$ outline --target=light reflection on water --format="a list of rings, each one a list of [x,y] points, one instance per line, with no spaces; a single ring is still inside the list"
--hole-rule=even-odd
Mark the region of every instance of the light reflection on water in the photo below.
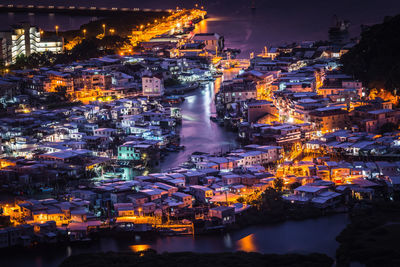
[[[140,244],[142,245],[132,245],[128,247],[134,252],[139,252],[144,251],[150,248],[150,245],[144,244]]]
[[[331,257],[335,257],[335,251],[338,245],[335,239],[348,222],[348,217],[343,213],[338,215],[301,221],[289,221],[274,225],[262,225],[245,228],[238,231],[222,234],[199,236],[183,236],[161,237],[154,240],[143,237],[140,241],[134,241],[128,242],[129,246],[146,244],[160,253],[165,252],[173,252],[192,251],[200,253],[237,251],[268,253],[309,253],[313,252],[324,253]]]
[[[216,112],[214,100],[216,90],[218,90],[221,83],[221,78],[217,78],[215,82],[211,82],[198,89],[185,97],[185,101],[180,105],[182,114],[182,125],[180,131],[181,141],[181,145],[185,146],[185,150],[180,151],[177,153],[169,153],[161,163],[160,166],[160,172],[170,168],[176,167],[188,160],[189,156],[196,151],[215,153],[221,151],[221,150],[225,152],[237,146],[236,137],[236,133],[228,132],[223,128],[210,120],[210,116]]]
[[[247,252],[256,252],[258,251],[256,243],[254,234],[251,234],[237,241],[238,249],[239,250]]]

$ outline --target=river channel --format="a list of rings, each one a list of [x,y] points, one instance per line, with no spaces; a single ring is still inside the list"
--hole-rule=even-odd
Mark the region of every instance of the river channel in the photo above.
[[[150,248],[157,250],[159,252],[177,252],[188,251],[201,253],[214,252],[226,252],[239,251],[283,254],[284,253],[310,253],[315,252],[324,253],[334,258],[338,244],[334,238],[341,232],[348,222],[347,214],[340,214],[327,217],[298,221],[289,221],[273,225],[258,226],[248,227],[241,230],[229,233],[203,236],[181,236],[146,238],[134,237],[130,239],[103,238],[93,242],[85,246],[67,246],[57,247],[57,245],[52,246],[48,249],[37,249],[27,252],[3,255],[0,258],[0,262],[1,266],[48,267],[57,267],[67,256],[85,253],[107,252],[109,251],[122,252],[132,251],[136,252]]]

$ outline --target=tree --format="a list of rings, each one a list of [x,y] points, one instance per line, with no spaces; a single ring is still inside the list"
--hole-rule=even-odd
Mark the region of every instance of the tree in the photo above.
[[[380,128],[380,133],[383,133],[392,132],[398,129],[398,126],[396,124],[390,122],[383,124]]]
[[[69,100],[69,97],[67,93],[67,88],[64,86],[58,86],[55,88],[55,92],[50,95],[48,99],[51,103]]]
[[[21,69],[26,67],[27,65],[27,57],[23,54],[21,54],[17,56],[15,62],[14,67],[18,69]]]
[[[301,183],[297,182],[295,182],[289,185],[290,190],[292,190],[292,191],[297,188],[301,186]]]
[[[98,48],[101,50],[106,50],[113,51],[114,53],[124,47],[130,46],[130,43],[128,38],[125,38],[117,35],[113,35],[111,36],[106,36],[103,38],[97,41]]]
[[[91,39],[85,39],[80,43],[75,46],[71,51],[71,59],[74,60],[84,60],[101,56],[102,54],[98,49],[97,45],[95,40]]]
[[[237,200],[237,202],[241,203],[245,203],[245,198],[243,197],[239,197]]]
[[[26,63],[28,67],[33,68],[47,66],[52,65],[52,64],[55,60],[56,56],[53,52],[49,51],[44,51],[46,52],[39,53],[37,52],[33,53],[27,57],[27,59]]]
[[[383,23],[372,26],[362,32],[360,42],[356,45],[347,53],[342,56],[341,61],[344,71],[350,75],[354,75],[358,79],[370,88],[383,88],[395,94],[395,89],[400,87],[400,49],[400,38],[399,34],[400,28],[400,15],[385,19]]]
[[[281,192],[284,186],[284,182],[282,178],[278,177],[279,178],[275,178],[275,180],[273,182],[274,187],[277,191]]]

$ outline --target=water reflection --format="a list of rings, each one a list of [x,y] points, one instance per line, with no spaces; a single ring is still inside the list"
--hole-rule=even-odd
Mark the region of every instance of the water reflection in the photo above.
[[[237,241],[238,250],[244,251],[247,252],[256,252],[258,251],[256,243],[254,234],[251,234]]]
[[[150,245],[144,244],[140,244],[142,245],[132,245],[128,247],[134,252],[139,252],[144,251],[150,248]]]
[[[230,235],[229,233],[225,235],[224,238],[224,243],[225,247],[230,248],[232,248],[233,244],[232,245],[232,240]]]
[[[190,95],[187,95],[184,102],[180,106],[182,110],[182,126],[180,130],[181,141],[181,145],[185,146],[185,150],[181,151],[178,153],[169,153],[161,163],[160,167],[160,171],[179,166],[183,162],[187,161],[189,157],[193,152],[198,151],[214,153],[223,151],[225,152],[230,149],[237,146],[235,133],[225,131],[225,129],[210,121],[210,116],[216,112],[214,101],[215,92],[219,87],[221,82],[219,77],[214,83],[208,83],[202,88],[198,89]]]
[[[194,33],[208,33],[207,22],[207,20],[202,20],[201,22],[195,25],[195,28]]]

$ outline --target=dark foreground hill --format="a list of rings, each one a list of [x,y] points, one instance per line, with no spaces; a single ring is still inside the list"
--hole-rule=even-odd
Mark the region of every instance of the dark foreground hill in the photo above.
[[[351,212],[351,223],[338,235],[337,240],[340,244],[336,254],[337,266],[347,266],[352,262],[358,262],[368,267],[378,267],[382,266],[389,267],[395,267],[400,266],[400,248],[399,244],[400,236],[400,202],[374,202],[368,204],[360,205]]]
[[[239,252],[233,253],[211,253],[203,254],[187,252],[177,253],[168,253],[158,254],[153,250],[148,250],[143,252],[129,253],[116,253],[112,252],[106,253],[84,254],[68,257],[59,267],[77,267],[81,266],[88,267],[96,266],[119,267],[129,266],[133,267],[137,266],[144,267],[203,267],[207,266],[220,267],[243,267],[248,266],[252,267],[259,266],[311,267],[324,267],[332,266],[334,260],[326,255],[316,253],[307,255],[293,254],[282,255]]]

